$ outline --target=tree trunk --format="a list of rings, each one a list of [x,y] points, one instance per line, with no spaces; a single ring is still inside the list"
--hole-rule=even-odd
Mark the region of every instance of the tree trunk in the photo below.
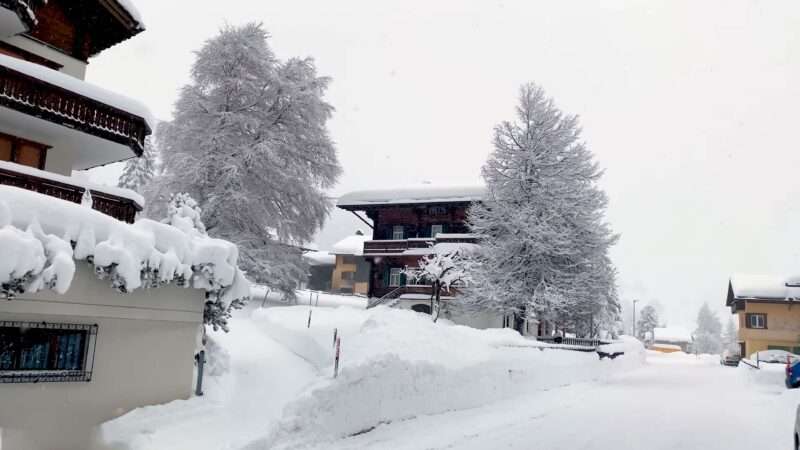
[[[527,309],[524,304],[519,314],[515,313],[514,317],[515,321],[515,329],[522,335],[524,335],[524,331],[525,319],[527,315]]]
[[[441,307],[440,300],[441,284],[437,280],[434,284],[435,298],[435,308],[432,312],[433,316],[433,322],[436,323],[438,319]]]

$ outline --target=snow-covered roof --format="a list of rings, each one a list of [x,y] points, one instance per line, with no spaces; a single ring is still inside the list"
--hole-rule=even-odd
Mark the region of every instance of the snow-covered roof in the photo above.
[[[371,240],[371,237],[360,234],[354,234],[343,239],[334,244],[332,253],[343,255],[352,255],[359,256],[363,255],[364,246],[364,242]]]
[[[692,342],[692,333],[686,328],[679,326],[673,326],[669,327],[658,327],[654,328],[654,342],[659,343],[687,343]]]
[[[17,71],[45,82],[94,100],[144,119],[151,130],[155,127],[156,121],[150,110],[143,103],[125,96],[94,85],[53,69],[9,56],[0,54],[0,65],[12,70]]]
[[[442,186],[424,185],[411,187],[360,191],[351,192],[341,196],[337,202],[337,206],[344,209],[355,209],[359,207],[364,207],[386,205],[413,204],[442,203],[461,202],[468,203],[484,199],[485,191],[485,186]]]
[[[102,185],[83,180],[33,168],[28,166],[5,161],[0,161],[0,169],[3,169],[62,183],[86,188],[110,194],[131,200],[138,204],[139,206],[144,207],[145,201],[141,195],[134,191],[127,189],[116,187]]]
[[[800,298],[800,287],[797,287],[800,281],[800,277],[785,277],[770,275],[744,274],[735,274],[730,279],[730,288],[733,299],[763,299],[780,300]]]
[[[140,29],[143,30],[145,29],[145,25],[140,13],[134,4],[132,0],[115,0],[138,24]]]
[[[89,260],[101,278],[108,278],[115,289],[126,292],[143,287],[152,287],[172,282],[205,290],[211,294],[210,298],[226,303],[249,296],[250,284],[238,266],[238,248],[228,241],[212,238],[191,227],[178,227],[142,218],[133,224],[125,223],[85,206],[23,189],[9,186],[0,186],[0,247],[3,251],[0,260],[0,294],[11,295],[48,289],[63,293],[68,290],[75,272],[75,260]]]
[[[305,258],[309,265],[316,266],[335,265],[335,255],[328,252],[318,251],[311,251],[303,254],[304,259]]]

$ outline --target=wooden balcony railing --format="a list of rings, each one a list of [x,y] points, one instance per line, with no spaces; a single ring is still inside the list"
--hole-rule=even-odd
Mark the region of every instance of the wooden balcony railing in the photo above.
[[[75,203],[80,203],[86,188],[17,172],[0,168],[0,184],[14,186]],[[92,189],[90,190],[93,200],[93,209],[122,221],[133,223],[136,213],[142,209],[141,205],[130,199]]]
[[[150,131],[145,119],[76,93],[4,66],[0,66],[0,105],[99,137],[114,142],[130,147],[138,155],[142,155],[145,137]]]
[[[400,240],[373,240],[364,242],[364,255],[370,256],[391,255],[398,255],[410,249],[423,249],[428,248],[437,243],[476,243],[476,239],[474,236],[462,234],[456,235],[449,235],[445,234],[434,238],[415,238]]]

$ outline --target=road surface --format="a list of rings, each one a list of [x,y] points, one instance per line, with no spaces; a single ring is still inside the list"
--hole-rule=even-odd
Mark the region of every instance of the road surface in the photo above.
[[[382,425],[367,433],[322,445],[317,448],[338,449],[499,449],[597,450],[756,449],[791,449],[794,411],[800,399],[797,391],[788,391],[781,386],[781,366],[756,372],[750,369],[722,367],[712,358],[699,358],[687,355],[665,355],[648,353],[648,362],[644,367],[608,381],[575,384],[473,409],[420,417],[400,422]]]

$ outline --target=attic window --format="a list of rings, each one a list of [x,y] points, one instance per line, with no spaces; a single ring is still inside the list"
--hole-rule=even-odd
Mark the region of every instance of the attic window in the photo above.
[[[446,215],[447,213],[447,208],[443,206],[431,206],[433,207],[429,207],[428,211],[429,215],[433,216],[437,216]]]

